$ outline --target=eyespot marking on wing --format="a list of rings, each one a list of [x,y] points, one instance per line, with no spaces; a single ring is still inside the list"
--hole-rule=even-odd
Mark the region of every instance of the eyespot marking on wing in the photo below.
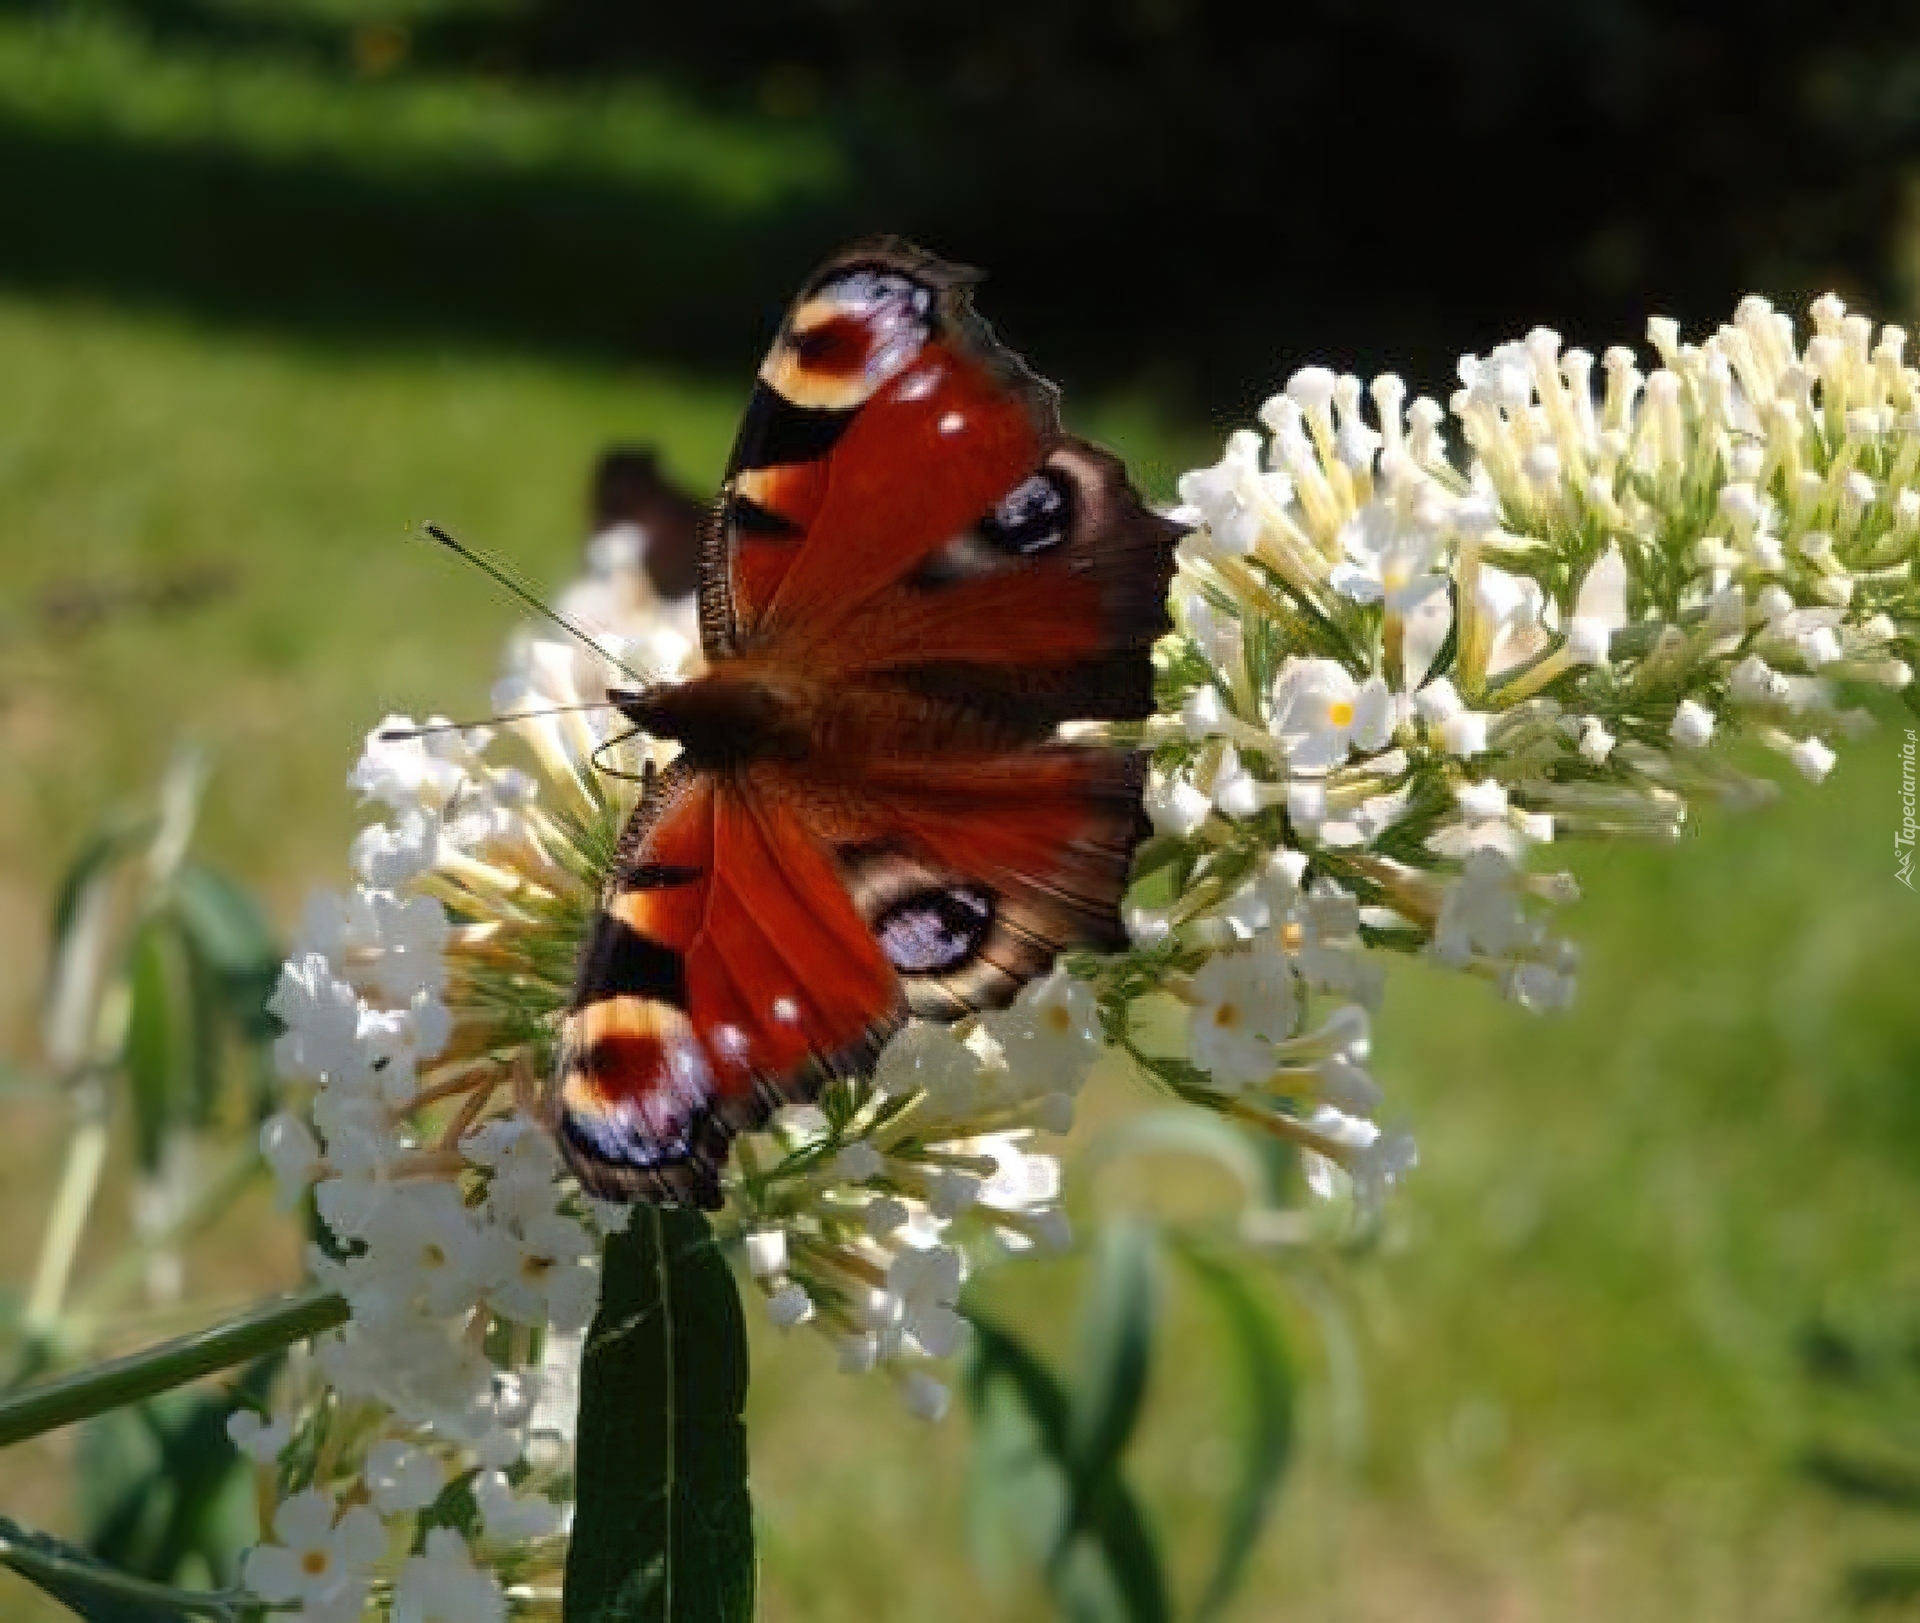
[[[974,884],[952,884],[918,889],[892,904],[875,922],[874,931],[890,963],[902,974],[945,974],[968,961],[977,951],[991,929],[995,911],[992,893]]]
[[[1009,492],[978,525],[983,539],[1007,552],[1028,558],[1061,545],[1070,533],[1073,515],[1072,483],[1060,469],[1045,466]]]
[[[873,264],[840,267],[814,286],[794,309],[783,333],[770,352],[760,374],[762,383],[794,408],[851,412],[912,361],[931,334],[935,289],[904,273]]]

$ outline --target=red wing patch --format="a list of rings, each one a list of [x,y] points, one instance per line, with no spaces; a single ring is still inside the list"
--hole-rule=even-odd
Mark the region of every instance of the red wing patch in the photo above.
[[[671,780],[640,813],[643,831],[609,887],[584,951],[575,1002],[564,1029],[552,1112],[560,1146],[587,1190],[607,1198],[719,1204],[719,1175],[732,1134],[761,1125],[776,1105],[813,1098],[823,1080],[864,1066],[900,1019],[901,988],[824,849],[778,805],[765,804],[736,782],[681,775]]]

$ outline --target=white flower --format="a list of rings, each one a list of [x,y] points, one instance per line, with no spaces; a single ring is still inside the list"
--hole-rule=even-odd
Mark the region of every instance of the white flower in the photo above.
[[[272,1464],[291,1439],[292,1427],[288,1417],[276,1414],[264,1420],[252,1410],[242,1409],[230,1414],[225,1424],[228,1436],[238,1450],[258,1464]]]
[[[944,1418],[951,1404],[951,1391],[944,1384],[921,1371],[915,1370],[907,1373],[902,1379],[900,1386],[902,1401],[907,1410],[917,1418],[930,1423],[937,1423]]]
[[[1461,785],[1455,791],[1457,802],[1462,812],[1471,820],[1478,821],[1503,818],[1507,812],[1509,803],[1506,790],[1496,779],[1486,779],[1477,783]]]
[[[1190,987],[1193,999],[1189,1040],[1193,1061],[1208,1072],[1216,1084],[1229,1092],[1264,1081],[1276,1067],[1272,1044],[1291,1036],[1299,1018],[1299,995],[1295,973],[1285,957],[1270,947],[1220,953],[1209,959],[1195,974]]]
[[[1447,753],[1466,758],[1485,753],[1488,746],[1488,729],[1490,718],[1487,713],[1460,709],[1441,722],[1441,745]]]
[[[284,964],[278,983],[266,1006],[287,1029],[274,1042],[275,1065],[284,1078],[326,1079],[352,1086],[371,1084],[373,1055],[360,1041],[360,1001],[352,985],[336,977],[327,958],[314,951]]]
[[[242,1561],[242,1580],[248,1590],[269,1603],[299,1602],[303,1618],[318,1623],[358,1623],[368,1592],[368,1573],[385,1549],[386,1537],[378,1516],[364,1504],[348,1509],[335,1523],[333,1495],[310,1488],[283,1500],[273,1516],[273,1530],[280,1543],[260,1545],[248,1551]]]
[[[1157,832],[1183,838],[1196,832],[1205,822],[1212,809],[1210,797],[1184,778],[1170,777],[1156,772],[1150,776],[1143,798],[1143,808]]]
[[[445,1472],[432,1453],[401,1440],[383,1438],[370,1446],[362,1472],[375,1507],[387,1515],[419,1511],[434,1502],[444,1485]]]
[[[389,738],[383,735],[411,732],[415,724],[407,716],[391,715],[368,736],[363,755],[346,781],[366,799],[378,799],[399,813],[419,808],[443,809],[470,780],[468,765],[474,753],[466,738],[457,732],[439,731],[409,738]],[[426,725],[441,725],[445,718],[434,717]]]
[[[582,1328],[590,1321],[598,1299],[599,1276],[588,1261],[599,1249],[583,1225],[574,1219],[551,1211],[512,1227],[495,1227],[487,1232],[488,1260],[484,1266],[493,1279],[486,1291],[487,1300],[503,1315],[532,1325],[550,1325],[564,1333]]]
[[[1671,726],[1671,735],[1677,744],[1688,749],[1697,749],[1705,746],[1713,736],[1715,721],[1712,712],[1695,700],[1683,699],[1677,708]]]
[[[1613,633],[1626,625],[1625,591],[1628,570],[1618,546],[1612,546],[1589,570],[1581,586],[1568,629],[1567,645],[1569,655],[1576,664],[1603,665],[1607,662]]]
[[[409,1002],[418,991],[439,992],[444,988],[446,972],[444,950],[449,926],[443,904],[435,897],[419,895],[399,899],[376,892],[368,896],[379,948],[372,973],[375,985],[387,996],[401,1003]]]
[[[1002,1048],[1010,1075],[1023,1090],[1035,1096],[1077,1093],[1100,1051],[1101,1036],[1097,1000],[1089,985],[1057,966],[1045,977],[1027,984],[1009,1009],[991,1019],[990,1029]]]
[[[1786,678],[1776,672],[1759,656],[1750,654],[1734,666],[1729,676],[1729,694],[1736,702],[1757,705],[1783,704],[1788,697],[1789,687]]]
[[[496,1219],[505,1222],[525,1221],[552,1212],[562,1163],[549,1134],[536,1122],[517,1112],[493,1119],[467,1135],[461,1142],[462,1153],[471,1163],[489,1170],[487,1208]]]
[[[476,1568],[463,1538],[451,1528],[432,1528],[427,1532],[422,1554],[409,1557],[400,1570],[393,1596],[391,1623],[501,1623],[506,1615],[505,1599],[497,1580]]]
[[[409,882],[433,867],[438,851],[439,821],[415,805],[402,812],[397,826],[370,824],[355,838],[350,849],[350,861],[364,883],[378,890],[391,890]]]
[[[567,1527],[566,1509],[540,1494],[515,1495],[505,1473],[495,1470],[480,1473],[474,1480],[473,1492],[488,1538],[505,1544],[557,1536]]]
[[[1272,731],[1287,747],[1289,768],[1300,771],[1314,771],[1343,764],[1354,747],[1369,752],[1384,748],[1391,738],[1395,719],[1393,698],[1384,680],[1376,675],[1359,684],[1343,666],[1330,659],[1295,659],[1289,661],[1274,685]]]
[[[1217,543],[1229,553],[1245,553],[1253,549],[1261,533],[1261,489],[1264,480],[1283,503],[1287,486],[1282,477],[1261,473],[1259,436],[1243,430],[1230,437],[1219,465],[1183,475],[1177,484],[1181,500],[1195,509]]]
[[[1434,591],[1444,589],[1444,577],[1432,570],[1441,542],[1432,514],[1409,511],[1410,504],[1390,497],[1374,500],[1361,507],[1341,528],[1339,540],[1345,559],[1333,568],[1328,580],[1334,589],[1360,603],[1384,602],[1388,610],[1401,615],[1427,600]]]
[[[1485,669],[1489,675],[1497,675],[1534,657],[1547,647],[1548,638],[1542,624],[1546,596],[1537,581],[1489,566],[1482,566],[1477,577],[1476,606],[1489,632]]]
[[[814,1304],[804,1288],[788,1280],[775,1290],[768,1300],[769,1321],[778,1329],[785,1330],[810,1321],[814,1316]]]
[[[262,1122],[258,1137],[261,1153],[274,1174],[278,1204],[283,1210],[291,1208],[305,1192],[318,1170],[321,1152],[318,1140],[304,1121],[287,1111],[277,1111]]]
[[[926,1353],[939,1358],[952,1356],[965,1341],[966,1324],[954,1309],[964,1270],[960,1252],[949,1246],[937,1245],[921,1249],[910,1247],[901,1251],[888,1266],[887,1292],[892,1310],[891,1324],[882,1330],[883,1357],[890,1342],[896,1345],[901,1337],[910,1336]]]
[[[785,1272],[788,1261],[788,1247],[785,1231],[778,1228],[764,1228],[749,1233],[745,1236],[744,1247],[750,1273],[756,1278],[763,1279],[775,1277]]]
[[[1835,764],[1836,756],[1818,737],[1810,736],[1793,745],[1789,753],[1793,765],[1809,781],[1816,784],[1823,782]]]
[[[417,1303],[436,1316],[451,1316],[475,1305],[487,1285],[488,1267],[486,1240],[453,1184],[415,1180],[394,1185],[364,1223],[365,1252],[348,1261],[343,1289],[358,1318],[374,1323],[411,1311]]]

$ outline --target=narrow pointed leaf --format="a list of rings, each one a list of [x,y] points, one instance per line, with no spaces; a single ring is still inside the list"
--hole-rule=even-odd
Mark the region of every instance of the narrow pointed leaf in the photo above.
[[[1095,1501],[1105,1480],[1117,1471],[1118,1462],[1137,1425],[1149,1371],[1155,1303],[1153,1274],[1154,1246],[1151,1230],[1139,1219],[1119,1217],[1105,1225],[1082,1306],[1078,1337],[1078,1367],[1069,1420],[1070,1467],[1075,1499],[1075,1525],[1084,1525],[1084,1510]]]
[[[1240,1388],[1242,1407],[1238,1420],[1239,1471],[1225,1517],[1220,1549],[1195,1617],[1204,1620],[1218,1615],[1236,1590],[1272,1508],[1291,1456],[1294,1437],[1294,1380],[1284,1341],[1257,1289],[1245,1273],[1191,1245],[1175,1241],[1174,1250],[1219,1311]]]
[[[1025,1409],[1032,1450],[1002,1447],[997,1460],[1010,1468],[1005,1479],[981,1483],[982,1498],[997,1498],[1001,1516],[1036,1518],[1016,1528],[1034,1559],[1041,1562],[1061,1610],[1071,1617],[1125,1618],[1128,1623],[1165,1623],[1171,1614],[1156,1541],[1151,1525],[1121,1473],[1110,1471],[1083,1508],[1079,1535],[1050,1536],[1072,1517],[1060,1508],[1069,1502],[1073,1477],[1072,1404],[1066,1391],[1043,1363],[1010,1333],[975,1311],[968,1314],[975,1332],[966,1392],[973,1415],[997,1425],[995,1397],[1011,1393]],[[1036,1469],[1049,1468],[1057,1480],[1050,1489],[1033,1481]],[[980,1469],[996,1462],[975,1462]]]
[[[195,1012],[179,939],[168,925],[156,918],[142,927],[133,946],[129,1016],[126,1041],[126,1067],[132,1095],[136,1152],[143,1171],[157,1170],[168,1129],[190,1117],[194,1082],[192,1025]]]
[[[755,1578],[744,1420],[748,1360],[743,1314],[731,1273],[699,1212],[641,1207],[607,1245],[600,1307],[588,1336],[581,1374],[576,1512],[565,1577],[564,1616],[568,1623],[743,1623],[752,1616]]]
[[[233,1598],[208,1592],[183,1591],[121,1573],[68,1544],[0,1517],[0,1563],[29,1581],[87,1623],[179,1623],[188,1618],[235,1619],[241,1609]]]

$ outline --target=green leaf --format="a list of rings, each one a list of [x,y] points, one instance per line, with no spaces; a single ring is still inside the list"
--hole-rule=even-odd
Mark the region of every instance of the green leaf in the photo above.
[[[236,1577],[238,1553],[253,1535],[252,1470],[227,1437],[226,1421],[237,1402],[264,1405],[279,1358],[276,1353],[242,1371],[232,1391],[177,1392],[99,1416],[83,1429],[78,1457],[85,1546],[92,1555],[118,1569],[161,1582],[181,1583],[202,1569],[226,1581]]]
[[[1238,1429],[1241,1469],[1226,1514],[1220,1549],[1195,1617],[1203,1620],[1218,1615],[1235,1591],[1268,1517],[1291,1456],[1294,1437],[1294,1379],[1285,1346],[1259,1291],[1242,1272],[1175,1236],[1173,1250],[1219,1309],[1237,1369],[1244,1408]]]
[[[704,1218],[695,1211],[638,1206],[627,1231],[607,1241],[600,1307],[589,1334],[582,1366],[575,1522],[566,1567],[563,1616],[569,1623],[742,1623],[753,1615],[755,1572],[743,1410],[749,1373],[744,1321],[733,1278]]]
[[[182,925],[210,962],[225,972],[250,972],[263,963],[277,965],[279,954],[275,938],[258,903],[244,888],[223,874],[198,862],[185,862],[172,881],[171,901]]]
[[[983,1522],[997,1514],[1042,1568],[1061,1608],[1075,1618],[1126,1618],[1131,1623],[1166,1623],[1170,1611],[1153,1530],[1122,1475],[1110,1472],[1078,1518],[1081,1534],[1062,1541],[1058,1528],[1074,1525],[1076,1514],[1066,1510],[1072,1478],[1072,1404],[1059,1382],[1018,1339],[973,1309],[968,1314],[974,1331],[966,1391],[973,1415],[989,1427],[986,1455],[976,1454],[975,1513]],[[998,1553],[990,1538],[975,1545],[990,1559]],[[1023,1419],[1008,1406],[1015,1399]]]
[[[1075,1528],[1082,1524],[1106,1481],[1117,1473],[1120,1459],[1137,1425],[1150,1366],[1155,1303],[1152,1230],[1140,1219],[1124,1216],[1110,1220],[1102,1232],[1078,1326],[1078,1373],[1070,1409],[1068,1445]]]
[[[180,937],[164,919],[155,918],[142,925],[133,945],[130,984],[131,995],[125,1053],[133,1105],[136,1153],[142,1169],[150,1173],[158,1169],[168,1129],[192,1116],[194,1089],[194,1004]]]
[[[187,1087],[183,1104],[187,1118],[195,1128],[206,1128],[215,1118],[224,1054],[220,1028],[226,1006],[220,977],[188,937],[183,939],[183,966],[188,1014],[186,1051]]]
[[[232,1596],[179,1590],[123,1574],[49,1535],[23,1528],[0,1516],[0,1563],[21,1575],[87,1623],[175,1623],[188,1618],[234,1619],[240,1615],[240,1606]]]
[[[975,1563],[992,1589],[1004,1592],[1017,1570],[1046,1568],[1067,1528],[1068,1488],[1066,1477],[1015,1380],[1003,1378],[990,1354],[975,1357],[969,1367],[969,1406],[973,1424],[968,1476],[967,1531]],[[1062,1433],[1064,1437],[1064,1401],[1061,1397]]]
[[[478,1505],[473,1493],[473,1484],[479,1474],[477,1469],[467,1471],[447,1483],[432,1503],[419,1514],[410,1553],[423,1553],[428,1532],[436,1528],[451,1528],[470,1540],[478,1535],[481,1525]]]
[[[221,990],[226,1013],[245,1040],[257,1043],[270,1040],[279,1028],[264,1007],[277,978],[283,954],[259,904],[247,890],[218,871],[189,860],[174,877],[169,893],[170,909],[196,959],[211,971]]]
[[[151,818],[115,821],[91,836],[60,880],[52,916],[52,943],[55,957],[68,934],[76,925],[82,899],[91,885],[105,878],[109,867],[150,841],[156,821]]]

